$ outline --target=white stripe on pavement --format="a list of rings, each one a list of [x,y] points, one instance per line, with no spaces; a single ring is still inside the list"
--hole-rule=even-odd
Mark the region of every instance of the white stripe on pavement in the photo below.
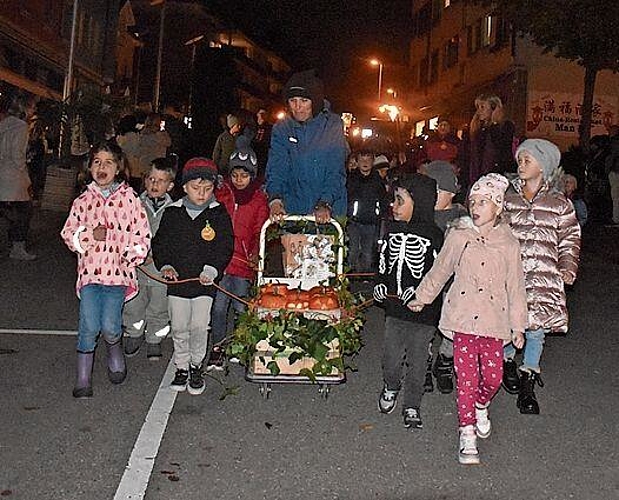
[[[171,359],[164,375],[137,439],[113,500],[132,500],[143,499],[145,494],[162,438],[166,428],[168,419],[173,407],[178,392],[169,388],[175,371],[175,367]]]
[[[67,330],[59,330],[37,329],[0,329],[0,334],[24,334],[47,335],[64,335],[73,336],[77,335],[77,331]]]

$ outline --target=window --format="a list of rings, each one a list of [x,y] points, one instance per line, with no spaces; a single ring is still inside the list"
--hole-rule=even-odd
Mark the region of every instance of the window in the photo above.
[[[429,80],[429,63],[428,58],[424,58],[420,63],[419,76],[419,86],[423,88],[428,86]]]
[[[430,78],[429,83],[432,84],[437,82],[438,80],[439,54],[440,51],[436,50],[432,52],[430,63]]]
[[[445,45],[443,51],[443,70],[448,69],[454,66],[458,63],[459,51],[459,36],[455,34]]]
[[[495,36],[495,26],[496,19],[491,15],[486,15],[483,19],[481,23],[481,46],[486,47],[492,45],[493,39],[494,34]]]

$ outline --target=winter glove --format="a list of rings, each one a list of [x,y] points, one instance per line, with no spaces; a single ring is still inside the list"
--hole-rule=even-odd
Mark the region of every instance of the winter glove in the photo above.
[[[401,293],[400,298],[402,301],[405,306],[412,299],[414,295],[416,290],[414,286],[412,286],[407,288]]]
[[[375,301],[380,302],[384,301],[386,299],[387,295],[387,289],[386,285],[381,283],[376,285],[375,286],[373,290],[373,297]]]
[[[218,272],[216,268],[205,264],[202,271],[199,276],[200,283],[204,285],[211,285],[216,277],[218,276]]]

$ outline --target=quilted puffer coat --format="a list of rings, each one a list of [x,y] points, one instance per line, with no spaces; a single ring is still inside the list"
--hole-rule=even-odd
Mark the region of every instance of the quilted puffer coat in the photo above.
[[[555,332],[568,332],[568,315],[564,285],[573,283],[576,278],[579,260],[581,232],[572,203],[559,191],[546,182],[530,202],[524,197],[521,180],[514,179],[505,196],[505,213],[514,234],[520,242],[527,297],[529,329],[547,328]],[[566,277],[565,283],[562,277],[563,273]]]

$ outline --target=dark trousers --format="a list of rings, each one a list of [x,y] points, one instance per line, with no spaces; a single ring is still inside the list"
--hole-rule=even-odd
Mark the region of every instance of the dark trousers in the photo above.
[[[0,217],[4,217],[9,222],[8,235],[10,242],[21,241],[26,241],[28,234],[30,222],[32,215],[32,201],[0,201]]]
[[[423,385],[425,377],[427,360],[427,347],[436,330],[435,326],[406,321],[387,315],[385,322],[385,329],[383,359],[383,375],[385,384],[389,390],[399,390],[402,385],[402,366],[405,366],[403,408],[419,408],[424,390]]]
[[[349,240],[349,264],[352,270],[358,272],[373,272],[375,264],[376,248],[378,236],[378,224],[363,224],[352,221],[348,225],[347,229]]]

